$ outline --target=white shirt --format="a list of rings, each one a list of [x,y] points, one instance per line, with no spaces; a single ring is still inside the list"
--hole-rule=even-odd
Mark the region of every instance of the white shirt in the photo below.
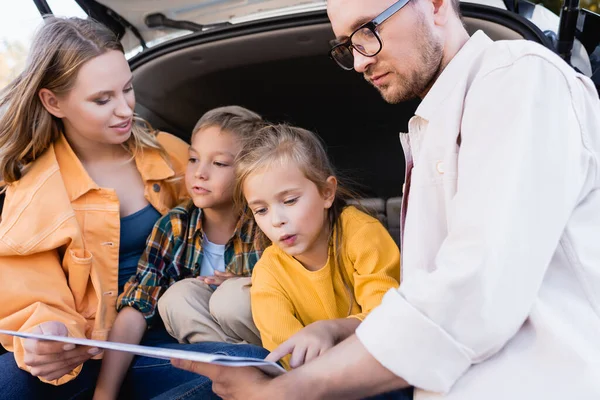
[[[484,33],[476,32],[444,70],[409,122],[409,134],[400,134],[408,166],[414,162],[410,184],[405,191],[405,216],[402,255],[403,281],[398,290],[390,290],[357,330],[357,335],[371,354],[383,365],[416,387],[415,400],[433,399],[488,400],[524,399],[563,400],[600,399],[600,102],[592,81],[577,73],[548,49],[528,41],[491,41]]]
[[[215,270],[222,272],[225,272],[224,254],[225,250],[225,245],[221,245],[210,242],[204,234],[202,241],[202,252],[203,254],[201,263],[200,274],[202,276],[213,276]]]

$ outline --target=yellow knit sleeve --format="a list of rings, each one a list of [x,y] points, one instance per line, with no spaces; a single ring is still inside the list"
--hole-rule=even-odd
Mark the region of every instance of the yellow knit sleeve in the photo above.
[[[349,235],[345,251],[350,262],[353,266],[354,290],[356,300],[362,312],[351,316],[363,320],[371,310],[380,304],[385,293],[392,288],[398,288],[400,281],[400,253],[396,244],[382,224],[377,221],[363,223],[361,228]]]
[[[268,259],[268,253],[263,255],[254,268],[252,277],[251,298],[251,304],[253,319],[260,333],[263,347],[270,351],[272,351],[304,327],[302,323],[296,318],[295,309],[290,299],[286,294],[284,289],[280,286],[276,278],[269,270],[270,266],[265,256],[266,255]],[[286,369],[290,369],[289,364],[289,355],[280,361]]]

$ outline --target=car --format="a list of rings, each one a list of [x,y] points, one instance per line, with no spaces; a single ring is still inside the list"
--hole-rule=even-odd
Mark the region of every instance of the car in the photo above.
[[[149,2],[130,0],[76,0],[85,13],[102,22],[116,32],[124,45],[133,73],[137,99],[136,112],[158,129],[170,132],[189,142],[190,131],[201,114],[214,107],[230,104],[239,104],[261,113],[268,120],[279,122],[286,121],[315,131],[323,138],[332,159],[342,175],[349,177],[357,190],[365,199],[362,203],[377,215],[399,242],[399,209],[402,192],[404,163],[397,132],[406,131],[408,121],[418,105],[418,99],[393,106],[381,100],[377,91],[365,84],[359,74],[342,70],[328,57],[329,43],[334,36],[326,14],[326,0],[286,0],[211,1],[203,0],[160,0]],[[478,3],[462,2],[460,6],[466,28],[471,33],[481,29],[494,40],[526,39],[537,42],[555,51],[575,68],[587,75],[600,87],[600,15],[578,8],[578,0],[565,0],[560,17],[543,7],[523,0],[477,0]],[[46,0],[33,0],[41,14],[51,14],[52,10]]]
[[[397,132],[404,131],[419,102],[415,100],[395,105],[385,103],[376,91],[364,82],[359,74],[342,70],[327,55],[334,35],[326,14],[326,0],[250,0],[246,1],[160,0],[149,2],[130,0],[76,0],[85,13],[109,26],[122,40],[133,73],[137,99],[136,112],[158,129],[170,132],[189,142],[190,131],[201,114],[214,107],[230,104],[239,104],[259,112],[269,120],[279,122],[286,121],[315,131],[323,138],[333,161],[343,176],[349,177],[357,190],[366,199],[362,203],[378,215],[397,241],[399,237],[399,208],[402,191],[404,163]],[[494,40],[528,39],[537,42],[557,52],[576,69],[589,76],[600,88],[600,15],[577,8],[578,0],[566,0],[560,17],[543,7],[523,0],[478,0],[460,3],[465,25],[470,34],[480,29]],[[52,10],[46,0],[33,0],[41,14],[51,14]]]
[[[187,141],[198,117],[211,108],[229,104],[238,104],[256,111],[272,121],[286,121],[315,131],[323,138],[333,161],[343,176],[348,176],[364,199],[364,204],[376,214],[399,242],[399,209],[402,192],[404,162],[397,132],[404,131],[419,102],[415,100],[395,105],[386,104],[376,91],[364,82],[360,74],[342,70],[328,57],[329,43],[334,36],[326,14],[326,1],[286,0],[213,1],[199,0],[160,0],[149,2],[129,0],[76,0],[87,14],[105,24],[118,34],[124,44],[134,76],[137,101],[136,112],[158,129],[173,133]],[[566,0],[560,17],[542,6],[520,0],[478,0],[478,3],[462,2],[461,9],[467,30],[471,33],[481,29],[494,40],[525,39],[537,42],[557,52],[576,68],[593,79],[600,87],[600,15],[577,8],[578,0]],[[34,0],[41,14],[53,13],[46,0]]]

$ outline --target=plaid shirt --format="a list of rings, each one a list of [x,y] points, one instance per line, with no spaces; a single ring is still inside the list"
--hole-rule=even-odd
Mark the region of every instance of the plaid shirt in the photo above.
[[[117,303],[117,310],[129,305],[141,312],[150,326],[153,322],[156,314],[156,307],[158,300],[168,287],[178,281],[199,276],[203,256],[202,241],[203,237],[201,211],[191,199],[174,208],[157,221],[147,242],[147,247],[139,261],[137,272],[127,283]],[[264,249],[259,239],[258,227],[252,219],[240,218],[232,237],[225,246],[224,259],[226,271],[241,276],[250,276],[255,265]]]

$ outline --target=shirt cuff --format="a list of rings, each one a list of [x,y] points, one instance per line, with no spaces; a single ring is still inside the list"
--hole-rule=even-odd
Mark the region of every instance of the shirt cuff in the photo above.
[[[385,295],[380,306],[373,309],[356,330],[356,335],[371,355],[386,368],[412,385],[425,390],[441,393],[447,393],[451,387],[472,364],[469,350],[456,341],[446,332],[408,302],[397,289],[391,289]]]
[[[347,316],[346,318],[353,318],[357,319],[362,322],[368,314],[366,313],[358,313],[360,314],[355,314]]]
[[[150,327],[154,324],[156,316],[156,306],[147,302],[132,300],[134,299],[124,299],[117,303],[117,311],[119,312],[125,307],[131,307],[136,310],[142,314],[145,320],[148,327]]]

